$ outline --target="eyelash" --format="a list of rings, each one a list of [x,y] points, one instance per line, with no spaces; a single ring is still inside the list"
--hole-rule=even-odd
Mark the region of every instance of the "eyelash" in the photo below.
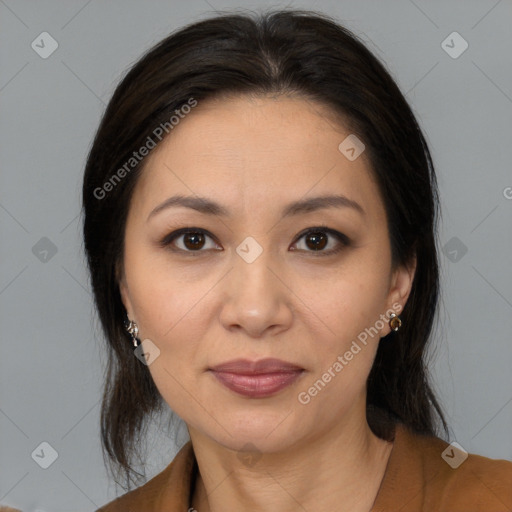
[[[336,248],[325,251],[323,250],[316,251],[310,250],[297,250],[313,254],[316,257],[320,257],[332,255],[339,253],[343,248],[350,245],[350,241],[348,237],[342,233],[324,226],[317,226],[306,229],[297,236],[294,245],[304,237],[312,233],[323,233],[335,237],[341,244]],[[206,230],[192,227],[193,228],[183,228],[175,231],[167,235],[160,241],[158,245],[163,248],[167,248],[173,252],[180,252],[195,257],[196,257],[207,251],[201,249],[194,251],[186,250],[178,248],[170,248],[171,244],[179,237],[186,234],[197,234],[197,233],[206,235],[215,241],[215,237]]]

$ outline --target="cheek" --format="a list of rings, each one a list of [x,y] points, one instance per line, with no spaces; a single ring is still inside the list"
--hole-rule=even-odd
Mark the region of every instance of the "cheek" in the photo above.
[[[315,416],[320,423],[328,425],[331,420],[332,410],[342,415],[366,390],[366,381],[373,363],[380,339],[380,329],[376,328],[376,323],[385,312],[383,287],[376,286],[376,280],[369,278],[368,284],[358,279],[340,279],[331,283],[328,293],[310,299],[312,310],[321,318],[322,322],[312,318],[308,335],[310,342],[307,348],[310,354],[311,372],[298,391],[303,394],[297,397],[302,405],[306,399],[314,403]]]
[[[160,249],[156,249],[134,241],[128,235],[126,241],[125,259],[126,279],[130,295],[130,299],[139,328],[141,336],[156,340],[160,343],[172,342],[176,333],[188,319],[196,314],[195,304],[200,305],[201,300],[208,288],[208,283],[203,279],[191,279],[190,273],[184,272],[180,265],[172,264],[172,260]]]
[[[183,285],[171,276],[160,276],[155,270],[155,274],[144,276],[132,282],[132,288],[135,297],[134,306],[138,321],[141,334],[148,338],[156,340],[163,348],[168,347],[193,344],[197,334],[201,329],[201,319],[205,315],[204,310],[208,302],[205,294],[208,289],[207,283],[190,283]]]
[[[304,302],[310,309],[309,333],[311,357],[313,373],[304,386],[305,390],[312,386],[316,389],[321,389],[322,400],[338,408],[341,395],[349,401],[363,390],[375,356],[380,338],[380,330],[383,326],[380,317],[386,310],[386,305],[388,278],[386,267],[372,256],[368,258],[361,254],[334,270],[328,280],[316,281],[310,277],[302,279],[302,287],[296,288],[298,297],[307,298]],[[328,389],[323,390],[324,383]]]
[[[313,316],[316,316],[325,331],[332,338],[346,341],[354,337],[362,330],[375,324],[381,314],[385,313],[388,290],[388,274],[385,268],[379,268],[379,262],[368,263],[364,257],[355,257],[344,265],[331,270],[327,276],[317,280],[312,276],[304,276],[293,285],[294,291],[311,310]]]

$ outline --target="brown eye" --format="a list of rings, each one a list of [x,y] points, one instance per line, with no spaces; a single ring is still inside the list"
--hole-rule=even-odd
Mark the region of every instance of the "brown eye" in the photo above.
[[[347,236],[337,231],[324,227],[314,227],[316,228],[311,228],[299,235],[298,240],[295,245],[300,246],[302,242],[302,247],[292,247],[292,250],[299,250],[303,252],[317,253],[316,256],[326,256],[337,253],[345,247],[350,245],[350,241]],[[323,250],[328,246],[327,250]]]
[[[306,235],[305,239],[307,247],[313,250],[321,250],[327,245],[328,241],[328,237],[325,233],[319,232],[311,232]]]
[[[204,246],[205,238],[202,233],[187,233],[183,235],[183,243],[186,248],[190,250],[195,250],[200,249]]]
[[[294,245],[299,246],[303,243],[303,247],[291,247],[292,252],[297,250],[307,253],[316,253],[317,256],[326,256],[337,253],[345,247],[350,245],[350,241],[347,236],[335,230],[320,226],[321,227],[310,228],[301,234]],[[160,247],[165,247],[172,251],[191,255],[205,253],[209,250],[224,250],[216,244],[213,236],[204,230],[197,228],[184,228],[173,232],[164,237],[159,243]]]
[[[202,229],[196,228],[185,228],[173,232],[166,236],[160,241],[159,245],[175,252],[188,253],[190,254],[195,253],[199,254],[204,253],[209,249],[219,250],[218,246],[214,241],[212,236]]]

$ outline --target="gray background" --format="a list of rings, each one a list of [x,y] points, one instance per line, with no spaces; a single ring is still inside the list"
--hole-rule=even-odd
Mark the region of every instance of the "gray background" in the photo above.
[[[2,355],[0,359],[0,502],[30,511],[91,511],[116,496],[116,487],[107,481],[100,450],[99,409],[104,358],[82,253],[80,207],[80,188],[85,157],[104,108],[122,74],[143,52],[174,29],[223,9],[262,9],[269,6],[311,8],[331,14],[361,36],[390,69],[415,110],[430,143],[439,178],[443,213],[440,237],[443,295],[432,373],[451,427],[452,437],[468,451],[495,458],[512,459],[512,274],[510,267],[512,252],[512,143],[512,59],[512,3],[508,1],[377,1],[255,2],[210,0],[168,1],[30,1],[0,0],[1,111],[0,124],[1,163],[0,212],[1,245],[0,296]],[[155,429],[151,431],[149,476],[164,468],[176,452],[176,446]],[[30,45],[45,30],[58,42],[58,49],[44,60]],[[58,457],[48,469],[42,469],[30,455],[45,441],[58,452]],[[458,58],[451,57],[440,44],[455,30],[470,44]],[[453,51],[461,49],[460,41],[447,40]]]

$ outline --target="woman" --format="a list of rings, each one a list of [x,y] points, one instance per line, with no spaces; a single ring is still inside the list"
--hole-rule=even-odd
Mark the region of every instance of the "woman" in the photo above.
[[[109,362],[102,411],[102,439],[105,452],[131,491],[100,509],[104,511],[348,510],[352,511],[512,511],[512,462],[467,454],[462,447],[439,439],[439,424],[448,432],[444,416],[429,384],[424,359],[436,311],[439,281],[436,245],[438,206],[436,178],[427,144],[408,104],[387,71],[354,35],[326,16],[310,12],[278,10],[257,17],[225,15],[190,25],[166,38],[137,62],[114,92],[87,159],[83,187],[84,239],[96,304],[108,344]],[[167,406],[185,422],[190,438],[166,469],[141,487],[131,490],[135,441],[149,418]]]

